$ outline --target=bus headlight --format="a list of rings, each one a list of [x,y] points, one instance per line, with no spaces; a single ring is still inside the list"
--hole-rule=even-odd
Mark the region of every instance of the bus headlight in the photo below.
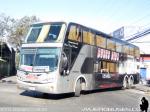
[[[22,80],[24,80],[24,75],[25,77],[26,72],[18,70],[17,73],[17,79]]]

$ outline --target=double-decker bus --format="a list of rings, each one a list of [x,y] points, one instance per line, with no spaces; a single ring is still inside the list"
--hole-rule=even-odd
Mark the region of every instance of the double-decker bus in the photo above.
[[[79,24],[71,22],[68,23],[64,22],[48,22],[44,23],[37,23],[32,25],[29,31],[24,43],[22,45],[20,53],[20,63],[19,68],[17,72],[17,80],[19,88],[26,90],[39,91],[45,93],[57,94],[74,92],[75,96],[80,96],[81,91],[85,91],[99,89],[118,87],[125,88],[131,88],[135,84],[139,82],[139,69],[138,64],[139,56],[139,48],[134,45],[113,37],[102,32]]]

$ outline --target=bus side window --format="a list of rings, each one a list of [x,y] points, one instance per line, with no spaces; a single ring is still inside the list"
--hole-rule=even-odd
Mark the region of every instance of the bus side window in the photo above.
[[[138,48],[137,49],[136,47],[134,52],[136,57],[139,58],[140,56],[140,52]]]
[[[102,73],[103,72],[115,73],[118,72],[118,67],[117,63],[110,62],[102,61],[100,62],[99,63],[99,67],[98,71]]]
[[[124,45],[123,48],[123,52],[127,54],[131,53],[130,52],[129,46],[128,45]]]
[[[120,43],[116,42],[116,51],[118,52],[122,52],[122,45]]]
[[[81,68],[81,73],[86,74],[92,74],[94,71],[94,59],[92,58],[87,57],[84,62]]]
[[[107,39],[107,49],[115,51],[116,49],[116,43],[113,41],[109,39]]]
[[[106,38],[99,35],[96,35],[96,46],[104,48],[106,48]]]
[[[134,56],[134,47],[130,47],[130,55],[133,56]]]
[[[94,37],[95,39],[95,34],[91,31],[87,29],[84,29],[83,32],[83,43],[90,44],[90,45],[94,45],[95,44],[95,40]]]
[[[104,61],[100,61],[98,67],[98,72],[101,72],[103,68],[104,69],[107,69],[107,63]]]
[[[69,33],[68,31],[69,35],[68,33],[68,39],[71,40],[75,41],[82,42],[82,31],[80,26],[71,25],[69,29]]]
[[[72,67],[76,59],[79,52],[79,49],[71,47],[65,46],[65,47],[64,51],[67,57],[68,61],[68,69],[70,70]]]
[[[71,48],[71,58],[70,67],[72,67],[79,53],[79,49],[73,48]]]

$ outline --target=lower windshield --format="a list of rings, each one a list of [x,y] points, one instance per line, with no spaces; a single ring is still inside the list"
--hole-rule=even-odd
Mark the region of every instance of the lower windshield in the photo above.
[[[56,69],[58,64],[58,59],[60,51],[60,48],[44,48],[28,49],[25,48],[21,50],[21,62],[20,64],[22,65],[35,67],[44,69],[48,69],[48,71],[52,71]]]

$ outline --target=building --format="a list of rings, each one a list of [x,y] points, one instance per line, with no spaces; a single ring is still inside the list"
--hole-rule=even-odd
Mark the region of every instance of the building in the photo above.
[[[117,38],[119,38],[127,41],[139,47],[140,49],[140,71],[142,79],[147,80],[149,83],[150,79],[150,28],[144,28],[144,29],[140,27],[122,27],[118,29],[111,34]]]
[[[13,48],[8,45],[10,44],[7,44],[7,42],[1,39],[0,40],[0,78],[5,76],[14,75],[16,74],[15,59],[15,52]]]

